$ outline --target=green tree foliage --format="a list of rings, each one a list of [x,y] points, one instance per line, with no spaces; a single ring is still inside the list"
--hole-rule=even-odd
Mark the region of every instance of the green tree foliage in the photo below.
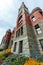
[[[4,59],[6,58],[3,52],[1,55],[0,53],[0,57],[2,60],[6,60]]]
[[[1,49],[0,47],[0,51],[3,51],[2,47]]]

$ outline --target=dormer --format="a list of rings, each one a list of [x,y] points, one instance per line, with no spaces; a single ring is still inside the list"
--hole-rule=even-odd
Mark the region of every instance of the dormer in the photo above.
[[[43,16],[42,11],[39,7],[35,7],[37,8],[33,9],[32,13],[30,15],[30,19],[33,26],[37,24],[42,20],[43,20]]]

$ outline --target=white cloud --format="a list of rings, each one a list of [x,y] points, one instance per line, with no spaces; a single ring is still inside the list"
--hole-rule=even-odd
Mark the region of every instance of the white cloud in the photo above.
[[[0,19],[5,20],[5,21],[9,23],[10,22],[10,23],[13,22],[9,19],[13,19],[11,18],[15,15],[13,15],[15,12],[16,8],[15,8],[18,1],[18,0],[13,1],[15,0],[0,0]],[[7,20],[8,21],[6,21],[6,20]],[[9,21],[9,20],[10,20],[11,21]]]
[[[12,0],[0,0],[0,10],[2,10],[7,7],[11,7],[12,5]]]

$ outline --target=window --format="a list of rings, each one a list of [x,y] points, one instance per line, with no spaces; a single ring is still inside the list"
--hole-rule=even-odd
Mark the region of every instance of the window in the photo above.
[[[16,38],[18,36],[18,32],[16,30]]]
[[[36,25],[35,26],[36,32],[39,34],[43,33],[42,32],[38,24]]]
[[[28,11],[28,9],[24,4],[25,9],[27,9]]]
[[[20,28],[17,32],[16,30],[16,37],[20,36]]]
[[[14,51],[15,53],[16,49],[17,42],[15,42],[14,47]]]
[[[19,28],[17,35],[18,34],[19,37],[20,35],[20,30]]]
[[[43,51],[43,39],[42,39],[40,40],[39,40]]]
[[[42,32],[40,28],[37,29],[38,34],[40,34]]]
[[[35,21],[36,19],[33,15],[32,17],[32,21]]]
[[[20,41],[19,44],[19,53],[22,53],[23,41]]]
[[[40,11],[39,12],[42,16],[42,11]]]
[[[18,17],[21,15],[22,11],[23,10],[19,10],[18,12],[18,14],[19,12]]]
[[[25,11],[28,15],[29,14],[28,10],[25,9]]]
[[[23,35],[23,27],[21,27],[21,35]]]
[[[18,20],[18,23],[22,17],[22,15],[21,15]]]
[[[21,28],[16,31],[16,37],[20,37],[18,36],[23,35],[23,25]]]

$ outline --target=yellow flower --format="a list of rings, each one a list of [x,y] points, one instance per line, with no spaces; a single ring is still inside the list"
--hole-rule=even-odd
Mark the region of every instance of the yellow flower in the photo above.
[[[5,53],[11,52],[11,48],[10,50],[9,48],[5,50]]]

